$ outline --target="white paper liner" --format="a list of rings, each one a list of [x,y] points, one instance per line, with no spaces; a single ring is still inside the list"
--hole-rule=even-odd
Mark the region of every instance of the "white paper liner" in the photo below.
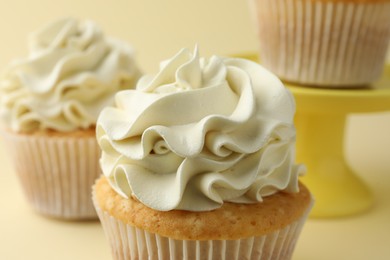
[[[383,71],[390,35],[390,2],[374,3],[363,3],[303,0],[250,0],[256,18],[259,37],[261,62],[269,69],[284,80],[305,84],[335,87],[340,86],[353,87],[370,83],[380,78]]]
[[[94,204],[107,239],[110,244],[112,255],[115,260],[152,259],[161,260],[165,259],[176,260],[182,259],[227,260],[240,260],[244,259],[261,260],[287,260],[291,259],[296,243],[305,222],[311,209],[312,204],[301,218],[282,229],[266,235],[235,240],[177,240],[151,233],[124,223],[116,218],[101,210],[96,200],[94,190],[93,191],[93,198]]]
[[[14,163],[16,173],[17,173],[26,197],[34,209],[40,213],[49,216],[58,218],[74,220],[81,219],[97,219],[97,215],[90,196],[91,192],[91,188],[97,177],[101,175],[99,163],[100,151],[95,136],[81,137],[52,137],[28,135],[20,135],[11,133],[3,132],[4,140]]]

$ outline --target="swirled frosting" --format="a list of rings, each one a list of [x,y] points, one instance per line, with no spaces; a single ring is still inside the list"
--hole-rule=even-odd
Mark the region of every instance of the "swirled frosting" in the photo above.
[[[271,195],[279,191],[298,192],[298,176],[303,170],[302,166],[294,164],[295,138],[295,129],[293,123],[295,105],[292,95],[275,76],[256,63],[244,59],[212,57],[208,59],[199,57],[197,50],[192,54],[188,49],[183,49],[171,59],[163,63],[159,72],[153,76],[145,76],[140,79],[135,90],[120,91],[116,96],[116,106],[105,108],[99,116],[97,124],[97,138],[102,150],[101,165],[113,188],[124,197],[134,197],[147,206],[157,210],[165,211],[176,209],[195,211],[204,211],[216,209],[225,202],[252,203],[262,201],[263,197]]]
[[[31,35],[28,57],[13,61],[0,78],[0,112],[4,121],[12,130],[20,132],[27,132],[45,129],[50,129],[60,131],[71,131],[95,126],[98,115],[103,107],[114,104],[114,94],[119,90],[123,89],[134,88],[140,75],[140,71],[134,61],[132,48],[126,44],[114,39],[105,37],[100,29],[91,21],[80,21],[70,18],[66,18],[47,25]]]

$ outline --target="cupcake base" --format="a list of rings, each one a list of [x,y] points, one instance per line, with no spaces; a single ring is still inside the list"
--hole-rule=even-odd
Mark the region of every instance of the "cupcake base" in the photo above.
[[[313,86],[330,87],[362,87],[379,79],[383,72],[384,65],[390,37],[390,3],[386,1],[341,1],[323,0],[319,1],[307,0],[251,0],[252,7],[256,18],[257,29],[259,37],[261,61],[263,65],[285,81],[295,83]]]
[[[296,242],[309,213],[312,202],[311,198],[302,214],[298,218],[278,229],[272,231],[273,224],[268,228],[269,232],[262,231],[260,235],[257,235],[235,239],[206,239],[202,238],[186,239],[177,239],[151,232],[147,230],[128,223],[110,214],[109,212],[102,209],[97,193],[101,193],[110,188],[107,181],[103,176],[97,183],[93,190],[93,199],[98,215],[111,247],[113,257],[118,260],[127,259],[222,259],[256,259],[263,260],[268,259],[279,260],[286,260],[291,258]],[[129,208],[125,203],[120,203],[109,196],[106,201],[110,204],[114,204],[121,208]],[[163,225],[165,221],[160,222],[148,219],[151,225]],[[264,226],[269,226],[269,223],[264,223]],[[284,211],[280,208],[280,212]]]
[[[266,260],[264,259],[281,260],[291,259],[297,239],[306,220],[306,216],[280,230],[266,235],[234,240],[207,240],[203,241],[195,240],[177,240],[151,233],[141,229],[128,225],[121,221],[98,209],[97,212],[107,237],[110,243],[113,258],[118,260],[127,259],[210,259],[229,259],[234,260],[251,259]]]
[[[69,220],[98,219],[90,197],[91,187],[96,179],[101,173],[98,161],[100,153],[95,137],[94,130],[90,130],[73,132],[68,134],[63,134],[52,132],[43,132],[31,134],[21,134],[4,131],[3,137],[12,158],[16,172],[18,176],[23,190],[28,201],[35,210],[41,214],[51,217]]]

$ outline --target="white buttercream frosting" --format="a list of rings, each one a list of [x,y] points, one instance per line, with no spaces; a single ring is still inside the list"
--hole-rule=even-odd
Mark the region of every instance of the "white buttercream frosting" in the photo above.
[[[114,39],[104,36],[101,30],[91,21],[80,21],[70,18],[66,18],[47,25],[31,35],[28,57],[13,61],[0,78],[0,113],[6,124],[14,131],[26,132],[44,129],[50,129],[60,131],[69,131],[88,128],[95,125],[99,113],[103,107],[114,104],[114,93],[123,89],[134,88],[140,75],[140,71],[135,63],[133,50],[129,45]]]
[[[212,210],[221,206],[223,202],[252,203],[262,201],[263,197],[271,195],[279,191],[298,192],[298,175],[304,171],[303,166],[294,164],[295,142],[295,129],[293,123],[295,105],[292,95],[275,76],[256,63],[244,59],[212,57],[208,59],[199,57],[197,49],[193,54],[185,48],[171,59],[162,63],[160,71],[155,75],[141,77],[135,90],[120,91],[116,96],[116,107],[105,108],[99,116],[97,124],[97,138],[102,150],[101,165],[104,173],[115,190],[124,197],[134,196],[145,205],[154,209],[164,211],[175,209],[198,211]]]

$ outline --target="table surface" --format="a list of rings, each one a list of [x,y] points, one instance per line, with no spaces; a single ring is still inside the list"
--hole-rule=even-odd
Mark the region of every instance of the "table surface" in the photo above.
[[[51,1],[47,0],[26,1],[15,0],[0,2],[0,31],[7,37],[2,37],[2,48],[0,48],[0,67],[4,67],[12,57],[17,57],[26,53],[26,34],[46,22],[63,16],[72,15],[97,21],[107,33],[131,42],[136,49],[140,64],[147,73],[155,71],[160,60],[170,57],[183,46],[191,48],[199,42],[201,55],[237,53],[256,50],[257,46],[249,10],[245,1],[206,0],[192,1],[183,1],[173,0],[159,1],[143,0],[112,1],[107,6],[106,1],[86,0],[82,1],[72,0]],[[375,197],[375,205],[367,212],[350,217],[330,219],[309,219],[304,228],[292,260],[343,260],[347,259],[362,260],[370,259],[381,260],[390,259],[390,112],[383,113],[357,114],[349,116],[346,132],[345,155],[351,167],[370,186]],[[35,260],[62,259],[103,260],[111,259],[109,247],[99,222],[65,222],[46,218],[34,213],[26,202],[0,137],[0,260]]]

